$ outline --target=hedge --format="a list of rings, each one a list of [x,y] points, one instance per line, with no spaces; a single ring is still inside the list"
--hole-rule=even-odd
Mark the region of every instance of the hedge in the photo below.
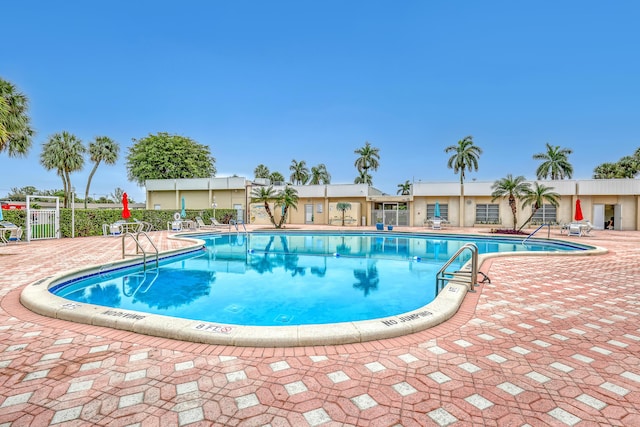
[[[111,224],[122,219],[122,209],[77,209],[73,212],[67,208],[60,208],[60,225],[61,237],[71,237],[72,215],[75,219],[75,237],[98,236],[103,234],[103,224]],[[136,219],[152,224],[153,230],[166,230],[168,222],[172,221],[176,210],[153,210],[138,209],[130,211],[132,216],[126,221],[132,222]],[[26,225],[26,210],[3,210],[3,220],[8,221],[24,229]],[[193,219],[199,215],[208,225],[213,215],[213,209],[198,210],[194,209],[186,209],[186,219]],[[216,220],[222,223],[228,223],[230,219],[235,219],[236,209],[215,209]]]

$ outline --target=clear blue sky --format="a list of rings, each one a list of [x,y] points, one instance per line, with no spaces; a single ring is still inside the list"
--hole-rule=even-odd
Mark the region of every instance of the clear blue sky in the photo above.
[[[449,157],[443,149],[469,134],[483,151],[478,171],[467,178],[493,182],[509,173],[535,179],[533,154],[545,151],[545,142],[574,150],[570,159],[576,180],[590,178],[596,165],[630,155],[640,146],[640,2],[628,0],[611,2],[593,1],[258,1],[44,1],[23,0],[3,2],[0,76],[14,83],[30,100],[30,114],[37,133],[28,159],[14,159],[0,153],[0,199],[12,188],[32,185],[42,190],[63,188],[59,177],[38,165],[41,147],[51,134],[67,130],[86,142],[102,134],[121,144],[121,158],[116,166],[101,165],[91,185],[90,195],[107,195],[120,186],[137,201],[144,200],[144,190],[126,179],[125,156],[132,141],[160,131],[181,134],[210,147],[220,177],[235,174],[252,178],[254,168],[261,163],[289,178],[291,159],[305,160],[309,167],[325,163],[335,183],[352,183],[356,175],[354,151],[368,141],[380,149],[380,169],[372,174],[374,186],[393,195],[404,181],[456,181],[460,178],[445,166]],[[91,164],[87,161],[84,171],[71,175],[78,194],[83,195]]]

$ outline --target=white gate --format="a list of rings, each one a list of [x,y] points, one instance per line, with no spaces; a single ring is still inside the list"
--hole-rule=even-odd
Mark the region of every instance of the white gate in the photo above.
[[[26,201],[27,208],[26,223],[26,227],[27,241],[45,239],[61,238],[59,222],[60,212],[59,197],[51,196],[27,196]],[[55,207],[31,209],[31,198],[42,199],[55,199]]]

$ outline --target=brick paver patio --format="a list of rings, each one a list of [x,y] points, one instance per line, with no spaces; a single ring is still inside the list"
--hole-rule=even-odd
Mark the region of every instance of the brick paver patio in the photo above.
[[[351,345],[286,348],[246,348],[205,345],[147,336],[48,318],[32,313],[19,304],[19,293],[24,286],[63,270],[118,260],[121,256],[120,239],[99,237],[20,243],[0,247],[0,426],[185,426],[189,425],[242,426],[546,426],[640,426],[640,232],[596,231],[592,237],[572,238],[609,249],[608,254],[597,256],[530,256],[492,259],[481,268],[493,280],[467,296],[459,312],[448,322],[423,332],[399,338]],[[167,231],[151,233],[163,250],[181,246],[181,242],[167,239]],[[472,229],[447,231],[478,232]]]

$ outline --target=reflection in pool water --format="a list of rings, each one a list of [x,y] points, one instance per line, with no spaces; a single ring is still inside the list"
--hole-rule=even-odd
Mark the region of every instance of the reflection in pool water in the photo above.
[[[468,240],[441,236],[411,236],[388,234],[368,234],[288,233],[280,234],[252,233],[199,236],[206,241],[206,251],[163,261],[159,269],[151,268],[144,271],[139,267],[98,274],[82,280],[57,285],[51,290],[58,295],[76,301],[111,307],[219,323],[254,325],[289,325],[343,322],[385,317],[404,313],[426,305],[435,297],[435,275],[440,266]],[[547,250],[576,250],[574,246],[558,245],[554,246],[522,245],[520,240],[477,239],[473,240],[481,253],[500,251]],[[464,254],[453,267],[460,268],[468,259]]]

